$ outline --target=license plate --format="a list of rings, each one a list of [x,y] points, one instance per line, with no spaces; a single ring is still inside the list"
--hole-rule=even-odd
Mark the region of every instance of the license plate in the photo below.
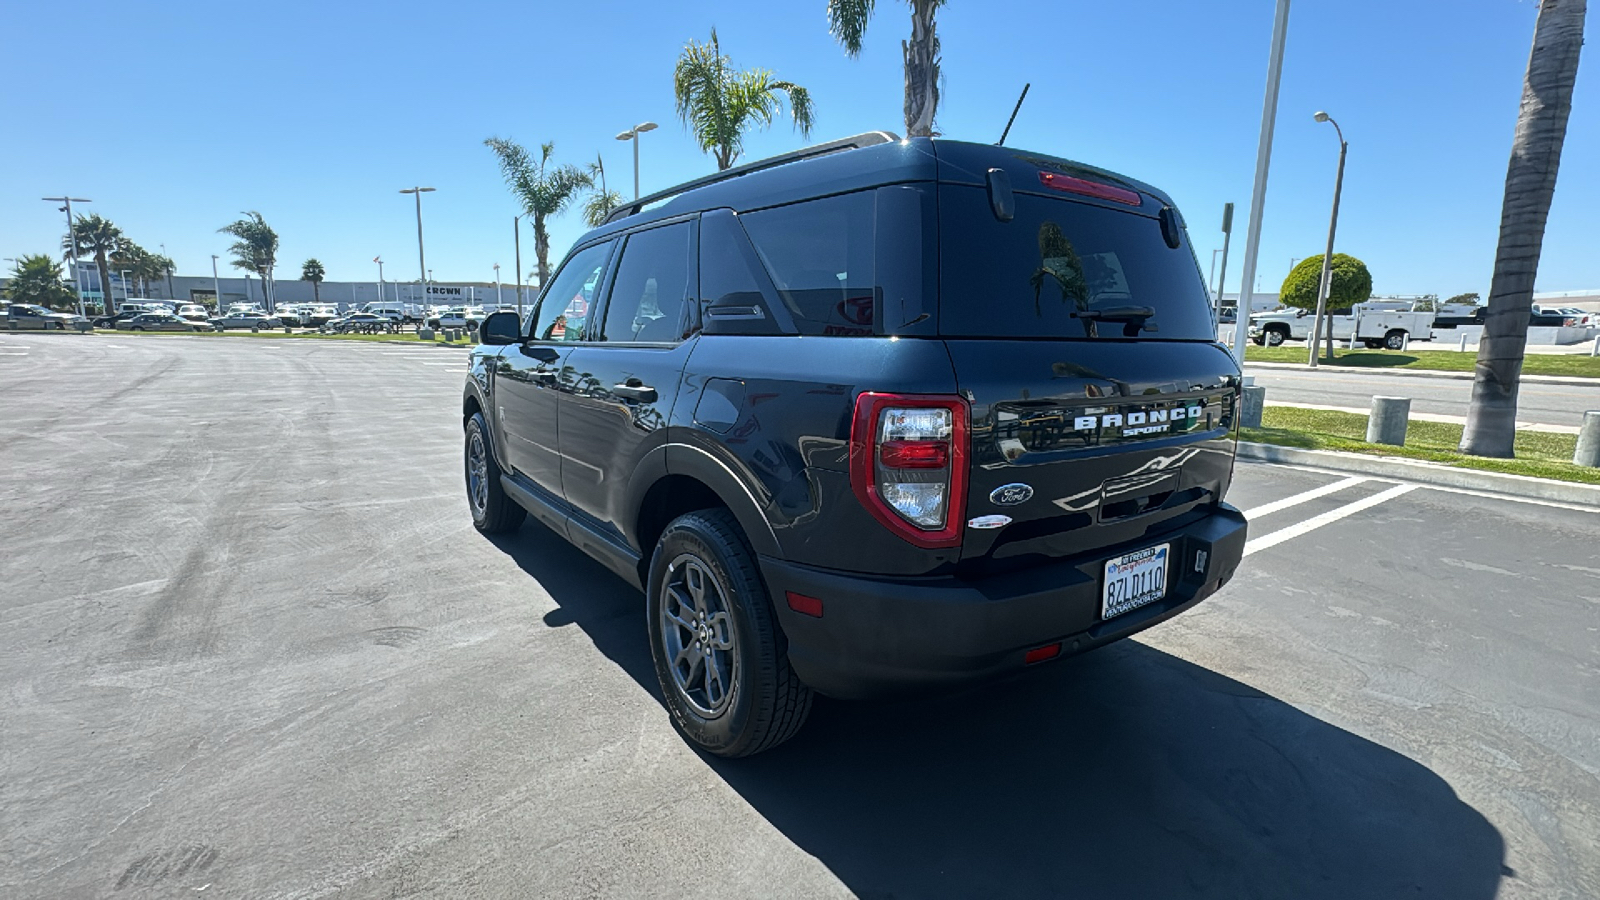
[[[1170,544],[1162,544],[1109,560],[1105,564],[1102,611],[1102,619],[1109,619],[1163,598],[1166,591]]]

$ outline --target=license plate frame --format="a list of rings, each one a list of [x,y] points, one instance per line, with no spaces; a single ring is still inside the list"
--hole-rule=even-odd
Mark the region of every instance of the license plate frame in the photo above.
[[[1168,542],[1137,550],[1105,561],[1103,565],[1101,618],[1107,620],[1166,598],[1171,575],[1172,545]]]

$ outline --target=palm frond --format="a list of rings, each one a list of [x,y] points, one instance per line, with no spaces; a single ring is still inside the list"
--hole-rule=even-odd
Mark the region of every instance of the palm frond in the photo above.
[[[802,86],[786,81],[775,81],[769,86],[773,90],[782,90],[788,95],[791,114],[797,128],[805,138],[809,138],[814,122],[814,111],[809,91]]]
[[[828,0],[827,11],[830,32],[843,46],[848,56],[857,58],[861,52],[865,29],[874,9],[874,0]]]
[[[584,220],[588,227],[594,228],[602,225],[609,214],[624,203],[621,193],[613,190],[597,190],[589,194],[583,205],[583,214]]]

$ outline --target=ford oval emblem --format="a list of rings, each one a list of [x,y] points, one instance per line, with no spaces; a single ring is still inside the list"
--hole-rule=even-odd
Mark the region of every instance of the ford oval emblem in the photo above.
[[[1019,483],[1010,483],[997,488],[988,496],[993,504],[1003,506],[1013,506],[1022,504],[1033,497],[1033,488],[1027,484]]]

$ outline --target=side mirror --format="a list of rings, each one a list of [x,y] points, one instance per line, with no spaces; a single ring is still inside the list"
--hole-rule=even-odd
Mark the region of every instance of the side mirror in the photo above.
[[[509,345],[521,342],[521,321],[515,312],[494,312],[484,319],[479,328],[481,342],[486,345]]]

